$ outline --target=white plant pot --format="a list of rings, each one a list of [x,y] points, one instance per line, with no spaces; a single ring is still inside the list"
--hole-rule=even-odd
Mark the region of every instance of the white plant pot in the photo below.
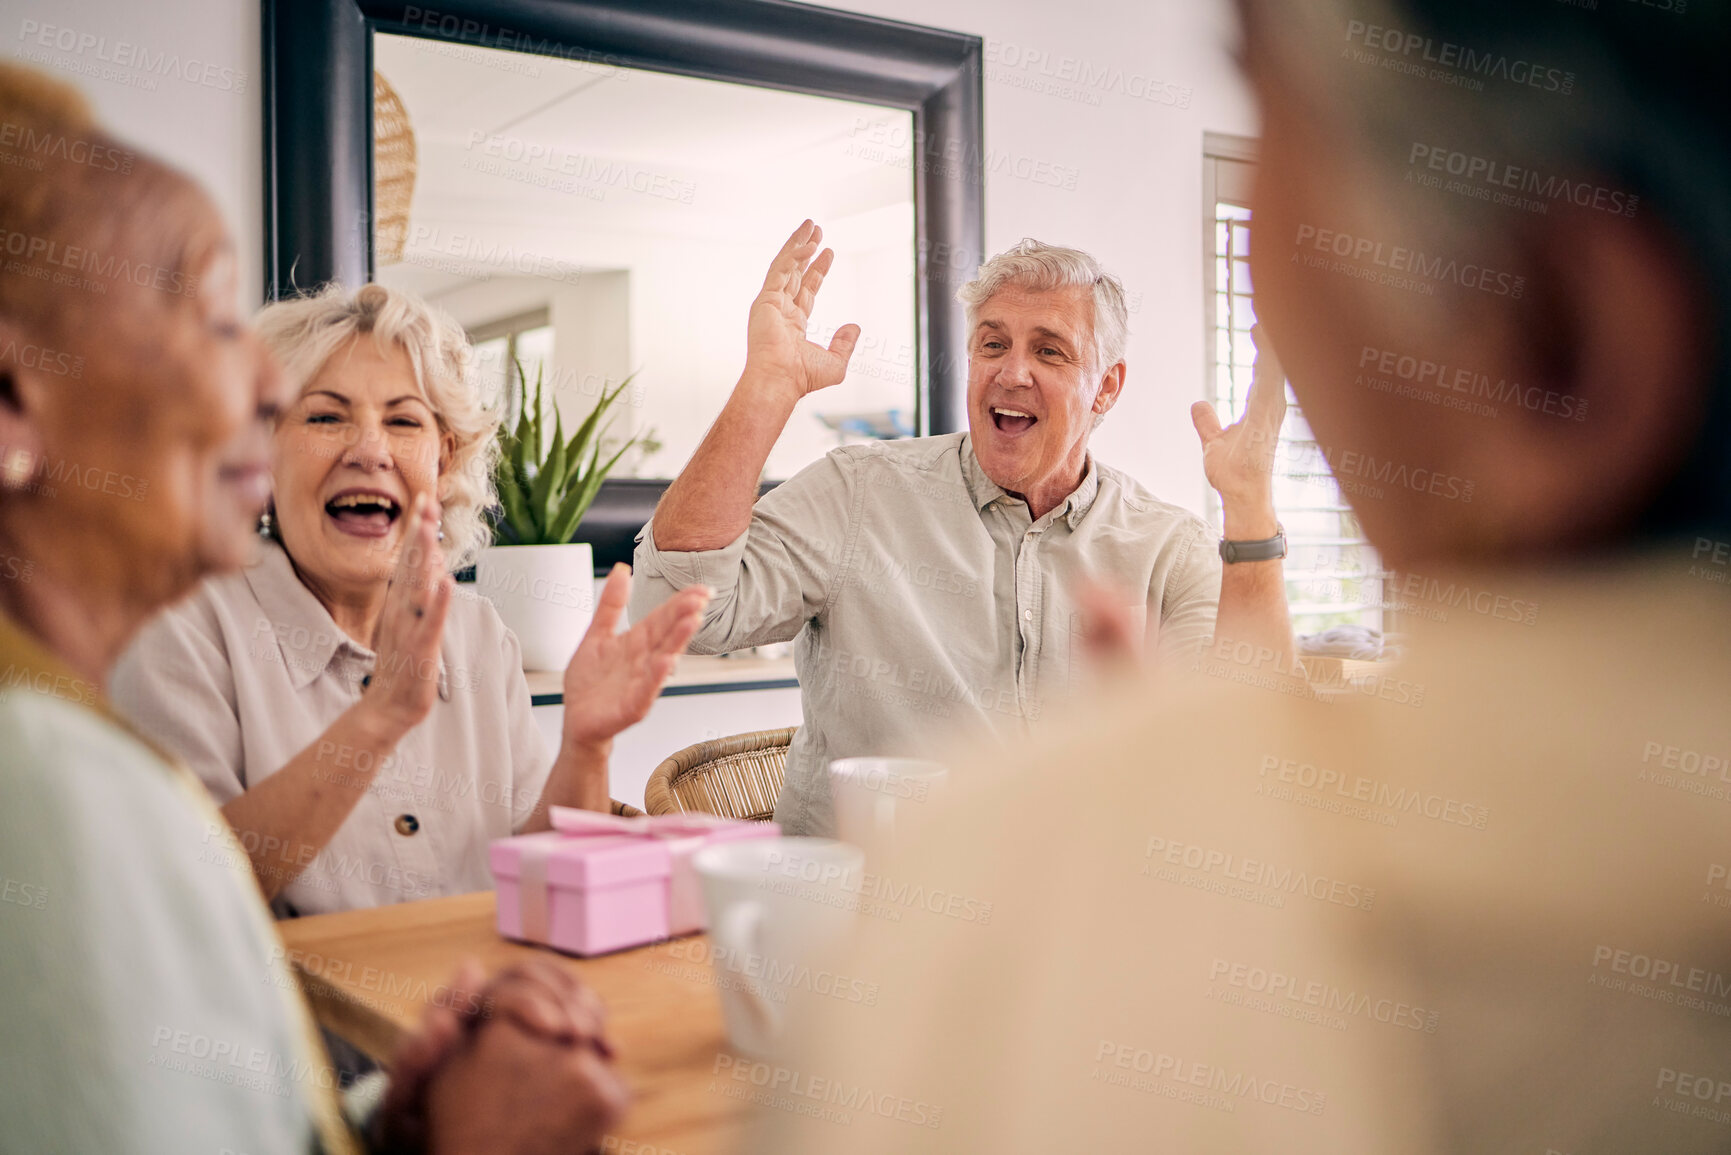
[[[484,549],[476,563],[476,590],[490,601],[521,644],[525,670],[564,671],[592,620],[594,605],[593,555],[589,543],[573,543],[560,545],[495,546]]]

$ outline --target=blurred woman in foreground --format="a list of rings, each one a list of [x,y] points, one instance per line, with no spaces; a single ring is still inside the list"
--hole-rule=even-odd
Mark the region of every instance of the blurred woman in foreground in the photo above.
[[[0,872],[0,1114],[8,1150],[338,1152],[365,1146],[479,1152],[593,1147],[624,1102],[592,997],[551,964],[507,972],[482,991],[470,970],[399,1049],[383,1105],[369,1111],[358,1096],[346,1121],[268,916],[206,797],[189,775],[110,715],[102,692],[108,668],[143,620],[209,575],[244,563],[268,486],[268,420],[280,402],[280,376],[237,312],[234,249],[209,200],[185,178],[145,156],[120,170],[70,160],[125,151],[97,127],[75,92],[26,70],[0,64],[0,119],[43,147],[22,163],[0,163],[0,235],[10,258],[0,269]]]

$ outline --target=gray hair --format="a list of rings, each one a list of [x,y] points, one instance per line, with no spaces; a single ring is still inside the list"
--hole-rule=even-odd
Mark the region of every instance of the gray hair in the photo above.
[[[1091,289],[1093,304],[1092,328],[1098,367],[1101,371],[1122,361],[1127,340],[1128,316],[1123,286],[1116,277],[1104,271],[1097,260],[1086,252],[1025,238],[1011,248],[991,258],[980,267],[975,279],[962,286],[956,298],[965,305],[968,333],[976,327],[980,307],[1004,287],[1013,285],[1036,291],[1050,291],[1071,286]]]
[[[427,397],[441,432],[449,437],[453,451],[441,462],[440,478],[448,487],[443,499],[443,530],[447,567],[454,572],[471,564],[492,537],[486,511],[496,503],[492,472],[499,453],[496,435],[501,411],[484,405],[472,371],[473,353],[465,331],[453,318],[415,295],[369,283],[352,294],[334,282],[316,293],[268,305],[255,318],[259,335],[281,363],[294,396],[299,396],[335,353],[362,334],[370,334],[382,354],[395,345],[407,353],[415,379]]]

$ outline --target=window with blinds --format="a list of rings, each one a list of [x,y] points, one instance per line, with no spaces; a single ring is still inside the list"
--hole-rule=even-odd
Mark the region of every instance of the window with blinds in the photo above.
[[[1288,600],[1296,634],[1316,633],[1335,625],[1354,624],[1380,630],[1385,627],[1384,574],[1375,553],[1363,535],[1356,517],[1344,499],[1289,387],[1288,409],[1274,461],[1274,494],[1277,512],[1288,536],[1289,554],[1285,568]],[[1210,249],[1205,255],[1207,368],[1206,397],[1220,409],[1223,423],[1237,421],[1243,414],[1257,352],[1250,332],[1256,322],[1254,293],[1249,267],[1252,219],[1248,206],[1256,143],[1245,139],[1209,134],[1205,165],[1206,234]],[[1220,525],[1219,498],[1209,489],[1209,512],[1217,530]]]

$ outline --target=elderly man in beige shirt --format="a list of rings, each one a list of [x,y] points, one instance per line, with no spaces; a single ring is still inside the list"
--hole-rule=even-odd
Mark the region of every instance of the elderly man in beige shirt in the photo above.
[[[1282,578],[1283,537],[1274,516],[1268,471],[1254,450],[1273,445],[1285,408],[1279,378],[1254,392],[1245,420],[1224,431],[1205,402],[1193,410],[1209,480],[1221,493],[1228,550],[1196,515],[1162,501],[1088,452],[1089,437],[1124,389],[1127,316],[1122,287],[1087,254],[1027,240],[989,261],[960,293],[969,317],[968,432],[840,448],[753,503],[766,458],[800,398],[843,379],[859,329],[843,325],[827,349],[805,339],[808,313],[834,258],[809,220],[785,242],[750,313],[747,368],[717,421],[638,539],[632,609],[637,617],[678,590],[703,583],[715,592],[692,648],[715,653],[795,639],[805,719],[794,740],[775,817],[789,833],[828,834],[834,828],[825,766],[838,756],[918,754],[943,734],[966,724],[1010,737],[1039,721],[1046,703],[1079,680],[1093,601],[1129,635],[1147,630],[1164,660],[1192,658],[1217,625],[1223,635],[1285,654],[1292,644]],[[1089,594],[1110,586],[1133,610]]]

